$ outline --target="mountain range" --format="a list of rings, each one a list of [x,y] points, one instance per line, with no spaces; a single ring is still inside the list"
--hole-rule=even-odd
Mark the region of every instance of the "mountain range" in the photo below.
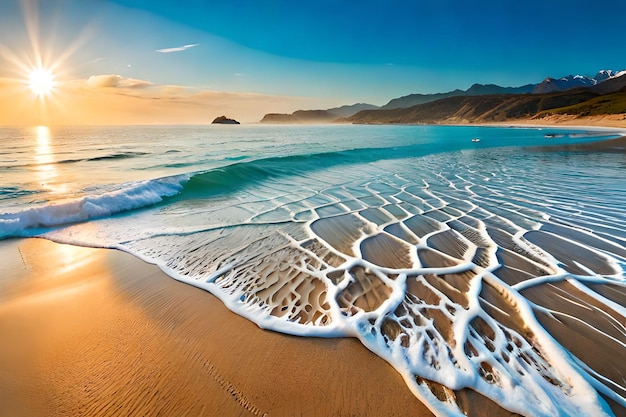
[[[519,87],[503,87],[493,84],[475,84],[466,90],[457,89],[446,93],[426,94],[412,94],[393,99],[379,108],[384,109],[394,109],[411,107],[415,105],[422,104],[450,97],[465,96],[474,96],[498,94],[521,94],[532,93],[536,85],[530,84]]]
[[[504,120],[508,118],[533,116],[538,112],[561,107],[576,105],[601,95],[619,92],[626,84],[626,71],[601,70],[594,76],[570,75],[556,79],[549,77],[536,84],[529,84],[518,87],[503,87],[493,84],[475,84],[465,91],[459,89],[444,93],[428,94],[412,94],[393,99],[383,106],[360,103],[324,110],[299,110],[291,114],[266,114],[260,123],[330,123],[338,121],[357,123],[431,123],[444,120],[448,122]],[[619,113],[620,105],[611,107],[611,111]],[[465,110],[461,110],[458,106],[465,106]],[[478,115],[480,109],[486,110]]]
[[[536,94],[548,93],[567,90],[578,87],[591,87],[613,78],[626,74],[626,71],[601,70],[593,77],[577,75],[570,75],[557,79],[551,78],[547,78],[541,83],[536,85],[533,91]]]

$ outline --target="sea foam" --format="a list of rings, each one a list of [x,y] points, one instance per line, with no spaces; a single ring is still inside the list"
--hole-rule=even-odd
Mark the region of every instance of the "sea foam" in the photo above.
[[[125,225],[107,218],[90,224],[105,235],[126,237],[110,244],[158,265],[170,276],[213,293],[235,312],[268,329],[301,336],[354,337],[397,369],[413,392],[438,415],[465,415],[458,391],[471,388],[513,412],[532,416],[613,415],[601,394],[626,408],[626,388],[618,376],[596,367],[594,357],[583,351],[577,358],[559,343],[568,342],[549,332],[538,322],[537,313],[564,318],[571,307],[544,305],[541,297],[522,296],[543,285],[573,282],[592,298],[569,303],[605,317],[611,324],[587,330],[595,342],[624,345],[624,311],[592,286],[601,284],[625,289],[626,237],[621,227],[626,219],[620,188],[621,180],[612,170],[565,165],[560,156],[541,154],[530,157],[511,152],[495,151],[489,153],[459,152],[445,155],[333,166],[306,172],[301,166],[287,174],[289,164],[265,164],[260,178],[227,190],[228,174],[201,174],[165,212],[158,212],[158,221],[179,226],[173,230],[160,229],[134,237],[114,230]],[[89,233],[76,226],[46,234],[49,238],[89,245]],[[154,223],[156,214],[149,211],[132,216],[135,224]],[[546,169],[552,173],[551,181],[544,181]],[[202,184],[211,188],[202,195]]]

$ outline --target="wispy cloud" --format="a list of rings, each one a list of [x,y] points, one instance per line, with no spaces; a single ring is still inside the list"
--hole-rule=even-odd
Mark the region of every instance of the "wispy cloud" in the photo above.
[[[156,52],[163,53],[169,53],[185,51],[186,50],[197,46],[200,44],[188,44],[183,46],[168,48],[160,49],[156,50]]]
[[[148,81],[147,81],[123,77],[123,76],[115,74],[104,74],[102,75],[93,75],[88,78],[87,83],[88,86],[94,88],[126,88],[139,89],[149,87],[154,84]]]

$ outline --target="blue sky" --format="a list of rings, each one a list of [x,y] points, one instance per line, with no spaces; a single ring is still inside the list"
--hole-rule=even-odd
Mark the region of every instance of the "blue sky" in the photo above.
[[[141,0],[41,0],[1,0],[0,5],[0,45],[25,59],[32,59],[33,36],[28,37],[25,21],[34,26],[42,54],[49,61],[61,60],[58,77],[81,79],[107,74],[167,86],[179,86],[223,92],[310,98],[312,105],[320,107],[362,102],[381,105],[393,98],[412,93],[432,93],[468,88],[474,83],[494,83],[505,86],[516,86],[570,74],[593,75],[599,69],[626,69],[626,32],[623,28],[626,3],[619,1],[598,5],[586,1],[536,0],[514,1],[410,0],[318,0],[314,1],[274,0],[181,0],[175,1]]]
[[[332,81],[334,73],[341,79],[342,67],[348,70],[359,70],[354,82],[363,77],[364,96],[378,96],[383,100],[385,84],[395,92],[438,92],[453,88],[466,88],[475,82],[495,82],[508,85],[517,85],[540,80],[547,76],[560,76],[572,73],[595,73],[599,68],[626,68],[626,31],[623,30],[626,2],[617,1],[596,6],[588,1],[536,0],[513,1],[503,0],[470,1],[464,0],[398,0],[376,1],[371,0],[261,1],[247,0],[174,2],[170,1],[118,0],[116,4],[141,9],[182,25],[223,38],[250,49],[279,57],[329,65],[323,69]],[[370,85],[370,94],[365,87],[374,81],[380,85]]]

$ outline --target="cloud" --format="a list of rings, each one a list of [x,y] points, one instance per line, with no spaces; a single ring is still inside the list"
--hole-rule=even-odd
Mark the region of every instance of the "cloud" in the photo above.
[[[163,53],[168,53],[185,51],[186,50],[197,46],[200,44],[189,44],[178,47],[166,48],[156,50],[156,52]]]
[[[107,87],[114,88],[128,88],[139,89],[148,87],[154,84],[148,81],[147,81],[123,77],[123,76],[115,74],[106,74],[102,75],[93,75],[88,78],[87,83],[88,86],[94,88],[103,88]]]

